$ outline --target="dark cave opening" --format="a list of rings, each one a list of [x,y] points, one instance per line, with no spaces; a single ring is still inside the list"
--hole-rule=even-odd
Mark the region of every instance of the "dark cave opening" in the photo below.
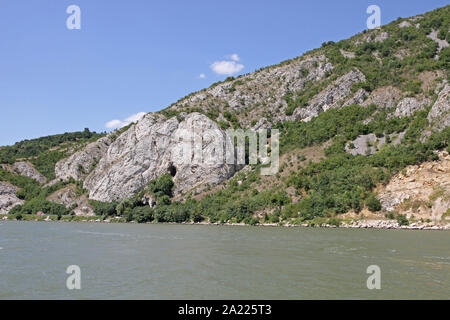
[[[175,166],[171,163],[168,168],[168,172],[172,177],[176,177],[175,176],[177,172],[177,170]]]

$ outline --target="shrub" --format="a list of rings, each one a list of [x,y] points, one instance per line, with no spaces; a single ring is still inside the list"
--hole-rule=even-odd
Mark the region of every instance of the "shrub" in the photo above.
[[[409,222],[406,216],[407,215],[398,214],[397,217],[397,221],[401,227],[402,226],[409,225]]]
[[[149,189],[155,196],[160,197],[164,196],[165,195],[172,198],[173,194],[174,184],[172,178],[169,174],[163,174],[163,175],[156,179],[157,180],[152,180],[149,184]]]
[[[380,211],[382,207],[380,201],[372,194],[371,194],[367,197],[366,202],[366,204],[370,211],[375,212]]]

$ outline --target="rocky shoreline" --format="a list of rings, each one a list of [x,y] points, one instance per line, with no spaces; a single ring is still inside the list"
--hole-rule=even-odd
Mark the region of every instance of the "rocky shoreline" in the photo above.
[[[271,223],[262,223],[254,225],[250,225],[243,223],[222,223],[200,222],[196,223],[192,222],[175,223],[149,222],[142,224],[161,224],[184,225],[198,225],[221,226],[244,226],[267,227],[286,227],[309,228],[330,228],[353,229],[373,229],[396,230],[439,230],[443,231],[450,230],[450,223],[439,225],[434,225],[430,223],[414,222],[409,225],[400,225],[396,220],[356,220],[358,221],[342,222],[339,226],[327,224],[295,224],[287,223],[283,224]],[[135,221],[128,222],[118,219],[107,219],[103,220],[99,219],[89,218],[78,220],[57,220],[53,219],[48,216],[44,219],[29,219],[23,220],[9,219],[8,216],[4,216],[0,221],[21,221],[44,222],[69,222],[92,223],[130,223],[135,224]]]

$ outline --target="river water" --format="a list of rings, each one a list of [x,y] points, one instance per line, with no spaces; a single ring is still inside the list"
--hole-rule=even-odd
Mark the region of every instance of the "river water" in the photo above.
[[[450,232],[437,231],[327,229],[186,225],[156,225],[0,221],[0,299],[450,299]],[[66,286],[66,268],[71,265],[78,265],[81,271],[81,290],[68,290]],[[381,290],[368,290],[366,282],[369,276],[366,272],[369,265],[378,265],[381,271]]]

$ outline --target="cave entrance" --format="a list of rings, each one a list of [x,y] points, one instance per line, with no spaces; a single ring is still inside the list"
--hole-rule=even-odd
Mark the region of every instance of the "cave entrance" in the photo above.
[[[175,176],[177,172],[177,170],[175,166],[171,163],[168,168],[168,172],[172,177],[176,177]]]

